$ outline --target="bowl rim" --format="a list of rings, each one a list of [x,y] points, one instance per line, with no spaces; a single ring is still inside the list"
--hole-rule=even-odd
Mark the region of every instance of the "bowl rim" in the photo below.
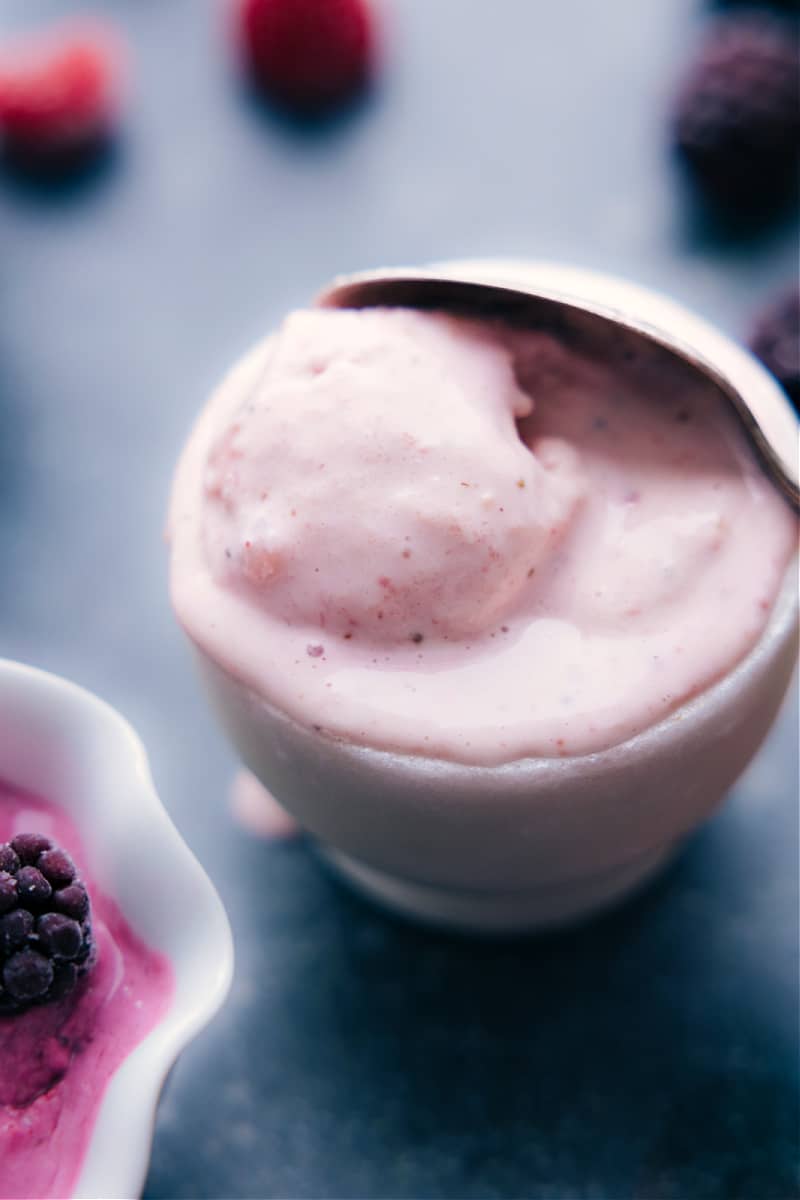
[[[770,657],[787,647],[794,649],[799,636],[800,588],[798,581],[800,554],[794,553],[788,563],[764,627],[751,647],[729,670],[654,722],[621,740],[601,748],[563,757],[539,754],[528,754],[486,762],[479,762],[380,746],[370,742],[350,740],[344,735],[307,726],[249,682],[240,678],[227,664],[216,659],[190,631],[183,629],[206,682],[205,665],[257,705],[259,711],[339,755],[377,766],[389,760],[395,766],[432,776],[445,771],[462,779],[475,777],[511,780],[524,773],[526,784],[532,772],[565,776],[585,774],[588,766],[620,761],[623,757],[657,752],[662,742],[682,726],[687,719],[698,719],[724,708],[735,690],[746,685]]]
[[[105,781],[101,803],[122,809],[132,797],[136,800],[137,818],[167,849],[183,896],[192,898],[177,920],[177,910],[162,910],[164,935],[158,948],[171,965],[175,985],[168,1009],[141,1042],[125,1058],[107,1081],[74,1187],[74,1197],[139,1197],[149,1165],[157,1105],[167,1075],[181,1051],[220,1009],[232,984],[234,951],[230,923],[213,883],[174,825],[154,787],[144,744],[131,725],[116,709],[85,688],[53,673],[0,657],[0,722],[4,711],[21,702],[56,726],[80,730],[82,738],[67,742],[76,763],[91,749],[102,748],[96,779]],[[111,891],[123,916],[136,928],[140,923],[128,902]],[[205,965],[203,988],[187,988],[189,974]],[[13,785],[28,786],[5,769],[0,743],[0,778]],[[133,876],[139,873],[136,844],[125,845]],[[108,845],[125,834],[121,824],[116,835],[105,838]],[[194,921],[186,922],[186,907],[196,915]],[[81,815],[71,812],[79,828]]]

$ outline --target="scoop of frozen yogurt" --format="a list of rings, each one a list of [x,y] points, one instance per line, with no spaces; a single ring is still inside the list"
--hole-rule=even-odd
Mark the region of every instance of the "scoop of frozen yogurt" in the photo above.
[[[205,474],[204,531],[207,559],[216,579],[289,624],[304,623],[335,634],[357,633],[386,644],[422,636],[454,640],[479,634],[508,611],[533,573],[554,548],[583,492],[579,458],[565,443],[550,450],[545,464],[521,442],[515,421],[531,413],[532,401],[517,385],[510,352],[481,324],[399,310],[296,312],[273,338],[263,370],[211,446]]]

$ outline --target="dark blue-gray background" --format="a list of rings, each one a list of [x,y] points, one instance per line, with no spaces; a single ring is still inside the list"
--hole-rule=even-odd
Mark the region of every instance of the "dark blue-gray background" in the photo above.
[[[226,50],[223,5],[191,0],[120,0],[92,6],[118,21],[132,45],[131,98],[116,158],[81,186],[51,195],[0,182],[0,652],[70,676],[119,706],[144,736],[162,798],[217,884],[232,918],[237,944],[237,977],[227,1009],[181,1059],[162,1096],[147,1197],[528,1197],[612,1200],[786,1200],[797,1193],[798,1112],[797,717],[795,698],[731,801],[660,884],[624,911],[576,934],[536,943],[476,944],[414,931],[371,910],[332,883],[302,843],[263,846],[236,829],[225,806],[234,761],[208,713],[167,604],[162,528],[171,467],[195,411],[230,360],[337,271],[462,254],[515,254],[553,258],[618,272],[670,292],[736,335],[756,305],[795,271],[796,229],[790,224],[748,240],[724,238],[691,214],[665,151],[665,113],[674,84],[709,14],[702,0],[385,0],[385,61],[379,85],[367,102],[325,130],[302,131],[261,111],[244,96]],[[3,0],[1,32],[71,12],[71,3]]]

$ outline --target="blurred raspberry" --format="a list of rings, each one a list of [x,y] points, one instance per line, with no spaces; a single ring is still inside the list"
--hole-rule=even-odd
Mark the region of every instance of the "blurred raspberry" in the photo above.
[[[784,203],[796,189],[800,127],[799,55],[796,29],[774,17],[751,13],[726,17],[716,24],[679,91],[674,114],[674,139],[679,154],[702,192],[716,205],[731,212],[749,213],[766,211]]]
[[[750,341],[751,348],[783,386],[800,414],[800,288],[793,286],[775,299],[763,310],[756,321]]]
[[[108,142],[118,116],[120,57],[111,39],[104,31],[94,30],[64,31],[31,37],[28,41],[0,48],[0,136],[6,156],[16,165],[34,172],[60,172],[81,165]]]
[[[342,105],[361,89],[370,73],[374,36],[372,16],[366,0],[242,0],[239,12],[240,38],[246,65],[257,87],[269,98],[298,113],[318,114]]]

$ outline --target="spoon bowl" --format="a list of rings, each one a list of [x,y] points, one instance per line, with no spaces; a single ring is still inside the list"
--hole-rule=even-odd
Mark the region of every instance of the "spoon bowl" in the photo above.
[[[586,272],[559,267],[557,281],[549,264],[488,261],[446,263],[428,268],[374,270],[337,277],[317,298],[319,306],[337,308],[396,307],[439,310],[466,316],[499,319],[553,333],[565,344],[624,362],[646,360],[649,368],[675,376],[676,387],[699,375],[719,390],[736,414],[761,465],[794,510],[800,512],[800,470],[797,417],[778,386],[750,354],[722,337],[709,325],[674,303],[623,281]],[[570,291],[571,273],[574,278],[575,294]]]

